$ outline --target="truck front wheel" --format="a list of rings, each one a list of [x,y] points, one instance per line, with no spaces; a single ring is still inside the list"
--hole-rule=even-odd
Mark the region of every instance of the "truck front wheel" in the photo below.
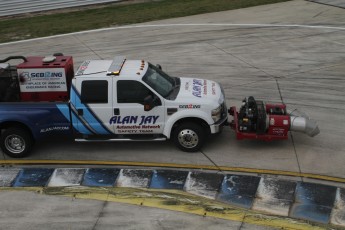
[[[5,130],[1,135],[1,141],[0,146],[3,152],[9,156],[15,158],[21,158],[27,156],[30,152],[32,148],[33,144],[33,140],[29,132],[21,128],[16,127],[12,127]]]
[[[204,142],[205,137],[205,133],[203,128],[199,125],[193,123],[187,122],[189,123],[183,123],[177,127],[175,129],[173,133],[173,138],[176,145],[182,150],[188,152],[195,152],[199,150],[202,146]]]

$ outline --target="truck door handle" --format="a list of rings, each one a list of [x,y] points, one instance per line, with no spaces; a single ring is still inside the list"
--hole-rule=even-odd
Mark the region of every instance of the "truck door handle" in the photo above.
[[[83,109],[77,109],[77,112],[79,116],[83,116]]]
[[[114,108],[114,115],[120,115],[120,111],[119,108]]]

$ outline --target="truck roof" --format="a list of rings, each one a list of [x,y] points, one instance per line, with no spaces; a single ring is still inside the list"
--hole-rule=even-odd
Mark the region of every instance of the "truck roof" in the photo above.
[[[75,77],[79,76],[84,78],[87,77],[105,77],[107,76],[112,77],[123,78],[133,77],[142,78],[146,72],[148,67],[148,62],[141,60],[128,60],[123,57],[116,57],[112,60],[87,60],[82,63],[76,72]]]

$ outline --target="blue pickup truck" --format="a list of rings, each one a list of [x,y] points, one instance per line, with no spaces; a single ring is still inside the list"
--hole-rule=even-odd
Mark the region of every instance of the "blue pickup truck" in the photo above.
[[[69,135],[77,141],[157,141],[172,139],[181,150],[191,152],[199,150],[209,134],[219,133],[227,121],[227,112],[224,93],[222,87],[216,82],[204,79],[172,77],[162,71],[159,65],[155,66],[143,60],[128,60],[123,57],[116,57],[112,60],[85,60],[74,74],[72,58],[58,54],[53,56],[43,57],[10,57],[0,61],[0,145],[3,152],[12,157],[18,158],[27,156],[33,148],[35,142],[50,135]],[[13,59],[22,59],[23,62],[15,66],[8,64]]]

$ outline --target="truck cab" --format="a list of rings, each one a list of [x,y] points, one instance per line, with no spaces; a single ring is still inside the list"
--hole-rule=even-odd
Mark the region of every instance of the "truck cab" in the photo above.
[[[213,81],[198,79],[172,77],[162,71],[161,68],[143,60],[128,60],[123,57],[117,57],[113,60],[85,60],[78,69],[72,81],[70,100],[72,115],[72,124],[78,135],[77,141],[89,141],[102,139],[111,140],[163,140],[173,138],[178,147],[185,151],[197,151],[201,146],[207,134],[220,132],[222,125],[227,122],[227,115],[224,94],[220,85]]]

